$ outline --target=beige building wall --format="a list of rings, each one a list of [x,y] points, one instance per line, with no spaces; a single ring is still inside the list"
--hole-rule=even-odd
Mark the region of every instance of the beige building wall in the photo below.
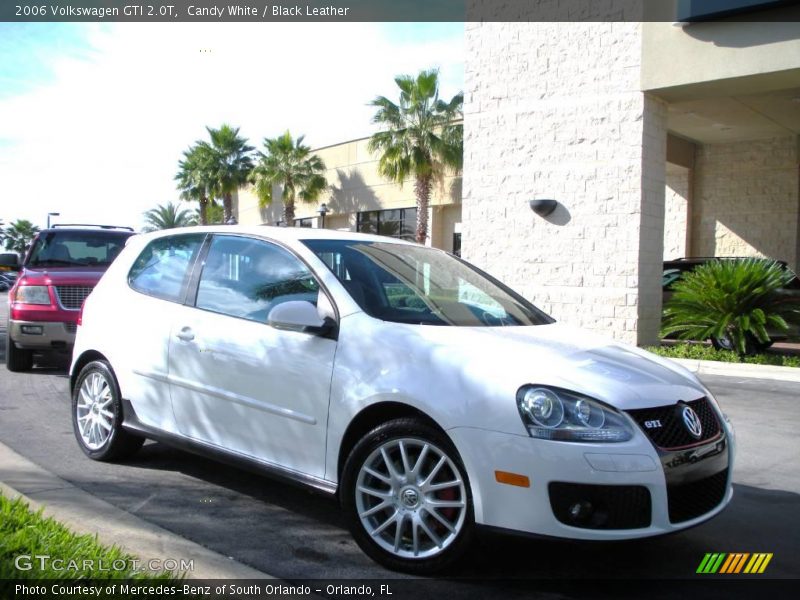
[[[687,98],[723,96],[742,92],[750,94],[758,92],[797,86],[800,81],[800,10],[794,8],[746,14],[741,17],[715,22],[696,23],[683,27],[667,22],[648,22],[643,24],[644,31],[642,53],[641,86],[644,91],[660,90],[659,95],[670,101]],[[770,22],[751,22],[763,19]]]
[[[668,260],[688,256],[687,237],[688,214],[690,191],[690,172],[688,168],[667,162],[666,169],[665,210],[664,225],[664,240],[663,259]]]
[[[666,149],[666,104],[640,92],[642,26],[638,23],[467,23],[466,30],[465,150],[462,255],[515,288],[559,320],[637,343],[655,343],[660,320]],[[554,198],[560,203],[555,213],[545,219],[530,211],[529,199]]]
[[[378,157],[368,151],[368,137],[318,149],[314,151],[326,165],[325,175],[329,185],[328,191],[314,204],[297,203],[296,218],[318,217],[317,211],[321,203],[326,203],[329,211],[326,217],[326,228],[356,230],[356,213],[365,211],[415,207],[414,181],[410,179],[399,185],[388,181],[378,173]],[[451,237],[445,235],[447,227],[452,228],[447,219],[460,219],[461,175],[449,175],[435,183],[431,198],[431,218],[429,224],[429,243],[450,250]],[[239,189],[239,222],[243,224],[273,224],[282,219],[282,204],[277,196],[272,205],[261,209],[251,188]],[[444,223],[437,222],[440,216],[445,219]],[[447,205],[448,211],[440,210]]]
[[[798,227],[800,206],[798,168],[800,161],[797,137],[785,137],[741,142],[699,145],[697,151],[694,196],[692,249],[695,256],[765,256],[787,261],[795,271],[798,267]]]

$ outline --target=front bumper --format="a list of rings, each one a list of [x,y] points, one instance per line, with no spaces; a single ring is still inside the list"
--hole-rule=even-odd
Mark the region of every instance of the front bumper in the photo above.
[[[36,350],[70,350],[74,345],[77,326],[73,323],[57,322],[8,320],[8,334],[11,340],[18,348]]]
[[[691,449],[691,454],[700,451],[700,459],[690,462],[661,455],[640,431],[629,442],[609,444],[570,443],[535,439],[525,436],[465,427],[448,431],[460,453],[470,479],[476,522],[486,526],[553,537],[592,540],[614,540],[647,537],[669,533],[692,527],[716,515],[730,502],[732,495],[731,477],[734,439],[728,430],[717,440]],[[650,502],[647,509],[650,513],[646,526],[620,529],[573,526],[565,523],[556,516],[552,498],[551,483],[583,486],[602,486],[593,489],[612,492],[610,497],[618,497],[613,490],[643,492],[646,488]],[[697,477],[715,474],[725,479],[721,501],[699,515],[676,522],[675,474],[665,475],[665,469],[678,469],[682,476],[697,470]],[[530,482],[529,488],[499,483],[496,479],[495,471],[503,471],[527,476]],[[671,521],[668,483],[672,494],[672,517]],[[721,443],[725,448],[711,448]],[[623,514],[629,511],[627,507],[619,511]]]

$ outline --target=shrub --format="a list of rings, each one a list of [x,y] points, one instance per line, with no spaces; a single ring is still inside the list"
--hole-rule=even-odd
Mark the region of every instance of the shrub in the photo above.
[[[740,355],[751,354],[770,341],[768,329],[784,333],[788,328],[787,320],[797,322],[800,315],[797,304],[789,303],[777,292],[792,280],[792,274],[773,261],[752,258],[739,260],[717,260],[706,263],[686,274],[673,285],[674,294],[665,307],[662,337],[677,332],[679,339],[700,340],[710,339],[721,346],[728,346]]]

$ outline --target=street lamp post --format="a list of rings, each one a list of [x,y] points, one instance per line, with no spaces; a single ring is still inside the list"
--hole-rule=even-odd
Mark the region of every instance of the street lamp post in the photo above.
[[[47,215],[47,227],[49,230],[51,222],[50,221],[51,216],[60,216],[60,213],[58,212],[49,212]]]
[[[325,229],[325,219],[326,215],[329,211],[328,207],[327,207],[326,203],[322,203],[318,210],[319,211],[317,211],[321,218],[321,228]]]

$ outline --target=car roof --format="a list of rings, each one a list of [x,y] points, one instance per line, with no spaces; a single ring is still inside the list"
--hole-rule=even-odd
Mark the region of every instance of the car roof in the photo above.
[[[300,227],[258,226],[241,225],[207,225],[165,230],[144,234],[143,237],[154,238],[177,234],[200,233],[210,233],[248,235],[272,239],[283,242],[292,242],[308,240],[335,240],[392,243],[406,245],[419,245],[414,243],[396,238],[346,231]]]

